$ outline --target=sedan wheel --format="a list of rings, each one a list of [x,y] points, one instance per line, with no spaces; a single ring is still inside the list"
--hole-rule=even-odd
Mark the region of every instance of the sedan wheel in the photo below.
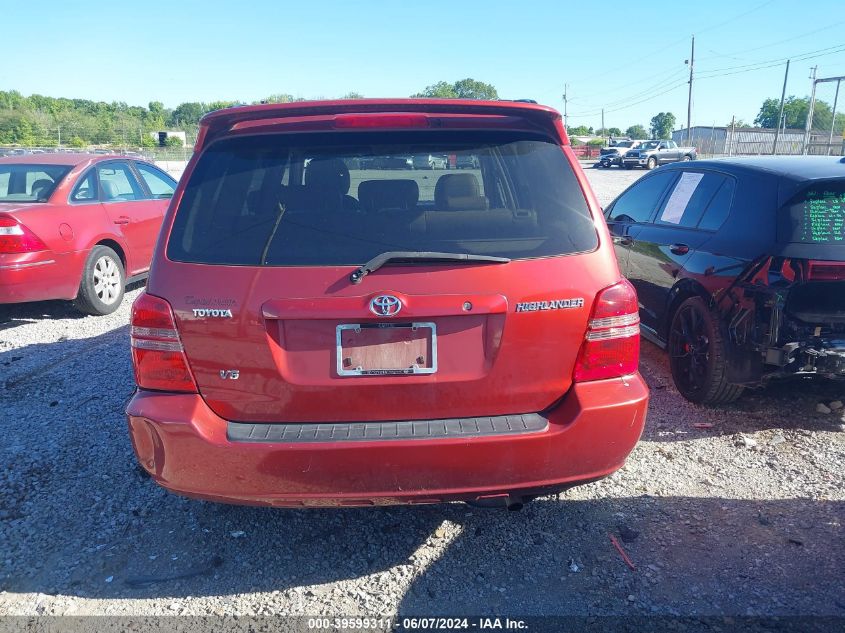
[[[646,166],[648,170],[653,170],[657,165],[657,160],[653,157],[648,159],[647,164]]]
[[[114,304],[120,294],[119,287],[122,280],[115,260],[108,256],[104,256],[99,258],[95,264],[93,274],[94,290],[99,300],[106,305],[110,305]]]
[[[96,245],[92,250],[85,264],[79,290],[74,305],[81,311],[87,314],[98,315],[104,315],[115,311],[122,301],[125,288],[125,272],[120,258],[111,248],[101,245]]]

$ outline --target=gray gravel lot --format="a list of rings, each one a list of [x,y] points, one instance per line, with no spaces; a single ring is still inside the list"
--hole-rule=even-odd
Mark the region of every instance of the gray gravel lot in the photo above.
[[[459,504],[426,507],[295,511],[225,506],[179,498],[158,488],[135,467],[122,410],[133,388],[128,346],[128,315],[135,288],[119,311],[107,317],[79,317],[59,302],[0,308],[0,462],[0,615],[71,614],[347,614],[662,614],[683,615],[812,614],[845,615],[845,473],[845,436],[840,413],[817,414],[816,404],[844,398],[843,385],[820,380],[781,383],[748,395],[728,408],[708,410],[687,403],[674,390],[662,351],[644,342],[642,371],[652,389],[652,405],[644,436],[624,469],[608,479],[541,500],[516,513],[475,509]],[[603,205],[643,172],[589,169],[588,174]],[[615,536],[637,568],[629,569],[609,538]]]

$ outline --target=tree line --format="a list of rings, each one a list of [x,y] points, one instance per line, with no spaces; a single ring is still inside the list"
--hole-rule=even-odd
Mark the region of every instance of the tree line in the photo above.
[[[146,107],[129,105],[124,102],[109,102],[51,97],[35,94],[28,96],[12,91],[0,91],[0,145],[87,147],[93,145],[106,145],[126,147],[154,147],[158,142],[149,132],[171,129],[186,130],[190,141],[196,131],[200,118],[207,112],[239,104],[235,101],[185,102],[171,109],[158,101],[150,101]],[[569,126],[570,136],[627,137],[642,139],[670,137],[677,118],[670,112],[661,112],[652,117],[648,128],[637,123],[623,130],[618,127],[594,129],[588,126]],[[411,97],[480,99],[493,100],[500,98],[494,85],[470,78],[452,82],[442,81],[427,86]],[[785,101],[784,116],[786,128],[804,128],[810,99],[791,96]],[[779,121],[780,99],[768,98],[763,103],[754,121],[755,126],[771,128]],[[833,118],[831,105],[818,99],[815,104],[814,129],[829,129]],[[287,93],[277,93],[252,103],[282,103],[306,100]],[[837,114],[833,132],[841,136],[845,121],[845,115]],[[350,92],[341,97],[348,99],[364,98],[360,93]],[[740,127],[747,125],[741,120],[736,123]]]

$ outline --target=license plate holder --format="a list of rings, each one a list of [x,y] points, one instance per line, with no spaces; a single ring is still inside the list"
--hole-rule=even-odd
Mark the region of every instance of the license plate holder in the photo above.
[[[421,375],[432,374],[437,371],[437,343],[436,324],[432,322],[381,323],[339,324],[336,330],[336,354],[337,372],[339,376],[366,376]]]

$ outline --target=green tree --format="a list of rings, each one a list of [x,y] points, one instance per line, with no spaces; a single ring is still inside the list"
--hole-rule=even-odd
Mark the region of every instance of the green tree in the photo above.
[[[633,139],[645,139],[648,137],[648,133],[645,128],[640,124],[630,126],[625,132],[625,135]]]
[[[80,149],[86,147],[86,143],[80,136],[74,136],[70,138],[68,144],[69,146]]]
[[[794,96],[790,96],[784,100],[784,124],[787,129],[805,129],[809,111],[810,99],[806,97],[799,98]],[[776,128],[779,122],[780,108],[780,100],[775,98],[769,98],[764,100],[760,110],[754,120],[755,124],[765,128]],[[814,107],[813,128],[817,130],[829,130],[832,122],[832,108],[828,102],[821,100],[816,100]],[[842,129],[845,124],[845,118],[838,114],[834,131],[838,136],[842,133]]]
[[[650,129],[653,139],[665,139],[670,138],[676,122],[676,116],[670,112],[660,112],[651,119],[650,125]]]
[[[305,100],[301,98],[297,98],[290,94],[286,93],[278,93],[276,94],[272,94],[261,100],[260,103],[276,104],[277,103],[288,103]]]
[[[197,102],[187,102],[179,105],[174,109],[166,125],[172,127],[177,127],[194,126],[198,125],[200,119],[208,110],[205,104]]]
[[[593,134],[593,128],[587,126],[582,125],[578,126],[570,126],[567,131],[570,136],[589,136]]]
[[[344,99],[361,99],[365,98],[363,94],[354,91],[350,91],[342,96],[341,98]]]
[[[490,84],[478,81],[470,78],[466,78],[455,82],[454,87],[455,92],[459,98],[485,100],[498,100],[498,95],[496,88]]]
[[[441,81],[426,87],[422,92],[410,96],[413,97],[440,98],[454,98],[488,100],[498,100],[498,95],[497,90],[493,85],[478,81],[471,78],[466,78],[452,83]]]
[[[184,144],[181,138],[177,136],[168,136],[165,141],[165,147],[181,148]]]
[[[620,128],[616,127],[612,127],[608,129],[607,134],[610,136],[622,136],[622,132]]]
[[[444,81],[442,81],[428,86],[421,92],[410,96],[414,97],[443,98],[458,98],[454,88],[454,85]]]

